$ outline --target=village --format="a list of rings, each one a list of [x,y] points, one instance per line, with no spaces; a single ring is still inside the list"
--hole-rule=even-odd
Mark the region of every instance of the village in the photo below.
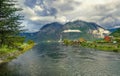
[[[79,38],[78,40],[74,40],[64,39],[63,42],[64,45],[68,45],[75,46],[73,45],[77,46],[76,45],[85,47],[89,48],[93,48],[99,50],[113,52],[120,52],[120,38],[118,37],[108,36],[106,36],[103,38],[91,41],[89,41],[83,38]]]

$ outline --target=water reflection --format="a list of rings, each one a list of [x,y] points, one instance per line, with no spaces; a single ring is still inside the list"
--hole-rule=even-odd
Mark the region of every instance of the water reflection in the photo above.
[[[43,43],[38,45],[37,45],[31,50],[20,56],[16,59],[7,64],[0,66],[0,76],[119,76],[120,74],[120,65],[119,67],[120,61],[120,54],[115,54],[117,53],[99,51],[91,49],[83,48],[84,47],[68,46],[64,46],[60,44],[56,43],[52,43],[46,44],[47,43]]]

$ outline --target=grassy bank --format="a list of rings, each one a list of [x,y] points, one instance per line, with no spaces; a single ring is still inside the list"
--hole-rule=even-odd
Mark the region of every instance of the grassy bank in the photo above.
[[[103,51],[116,52],[120,52],[120,45],[119,44],[105,43],[81,43],[80,45],[84,47],[91,48],[92,48]]]
[[[83,41],[85,40],[79,41],[73,41],[69,40],[65,40],[62,42],[66,45],[71,45],[69,46],[77,45],[87,48],[92,48],[103,51],[116,52],[120,52],[120,43],[104,42],[105,41],[100,42],[92,41]]]
[[[21,48],[17,48],[15,49],[16,48],[11,48],[11,49],[6,47],[6,46],[1,47],[0,50],[0,64],[8,62],[15,58],[21,54],[22,54],[30,49],[34,46],[34,43],[22,43],[24,44],[19,47]]]

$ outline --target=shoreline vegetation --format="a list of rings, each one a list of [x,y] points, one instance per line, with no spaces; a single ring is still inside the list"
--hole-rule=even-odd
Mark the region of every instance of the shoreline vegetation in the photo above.
[[[8,62],[15,58],[19,55],[25,52],[29,49],[33,47],[34,46],[34,42],[30,40],[29,39],[26,43],[25,39],[26,38],[19,35],[20,33],[25,31],[24,27],[23,29],[24,26],[21,26],[23,19],[24,21],[24,16],[17,12],[21,12],[22,10],[22,8],[16,7],[17,1],[15,0],[16,1],[10,0],[1,0],[0,3],[1,4],[0,7],[0,12],[1,10],[0,15],[0,64]]]
[[[22,43],[24,44],[20,45],[20,48],[16,48],[12,49],[14,48],[11,49],[6,47],[5,46],[0,48],[0,64],[3,64],[8,62],[16,58],[20,55],[26,52],[34,46],[36,44],[34,42],[30,40],[31,41],[26,42],[28,43]]]
[[[120,52],[120,39],[119,38],[115,38],[111,40],[112,39],[106,39],[106,38],[98,40],[90,41],[88,41],[82,38],[78,39],[80,40],[73,40],[65,39],[63,40],[63,44],[67,46],[77,46],[75,45],[80,46],[87,48],[91,48],[103,51],[114,52]]]

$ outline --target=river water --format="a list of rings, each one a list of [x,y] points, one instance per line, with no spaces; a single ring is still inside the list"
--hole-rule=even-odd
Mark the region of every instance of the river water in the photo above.
[[[86,48],[75,46],[64,46],[58,43],[43,43],[36,45],[34,48],[27,52],[21,55],[17,58],[6,64],[0,66],[0,76],[120,76],[120,55],[119,53],[107,52],[100,51]]]

